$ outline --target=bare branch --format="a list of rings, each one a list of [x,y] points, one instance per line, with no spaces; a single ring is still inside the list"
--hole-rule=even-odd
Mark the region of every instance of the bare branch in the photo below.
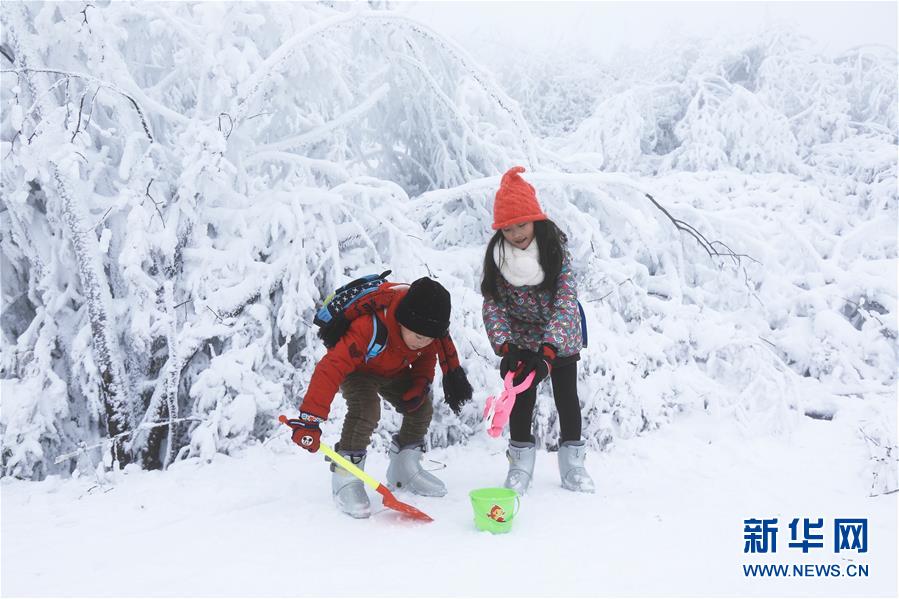
[[[0,44],[0,54],[5,58],[12,64],[16,63],[15,62],[13,54],[10,48],[4,44]]]
[[[85,125],[85,129],[89,127],[93,112],[94,102],[101,88],[102,87],[98,86],[93,95],[91,99],[90,106],[90,111],[88,114],[87,119]]]
[[[734,252],[731,248],[722,242],[717,240],[711,242],[711,245],[719,244],[728,250],[728,255],[738,258],[746,258],[757,264],[761,264],[761,262],[755,259],[747,254],[738,254]]]
[[[231,116],[227,113],[221,112],[218,117],[218,128],[220,132],[223,132],[222,123],[222,116],[227,117],[229,123],[229,127],[228,131],[225,135],[226,140],[228,139],[233,131],[234,127],[234,122]]]
[[[92,33],[90,26],[88,21],[86,12],[88,8],[91,8],[95,6],[91,4],[86,4],[84,8],[80,12],[83,16],[82,26],[84,25],[88,25],[88,30]]]
[[[22,131],[20,130],[16,132],[10,143],[10,149],[8,153],[4,157],[4,159],[7,158],[12,154],[14,147],[15,142],[17,138],[21,135]]]
[[[109,214],[112,210],[112,207],[109,207],[104,213],[100,220],[95,223],[94,225],[82,231],[82,233],[93,230],[98,226],[104,222]]]
[[[895,489],[893,489],[880,494],[881,495],[888,495],[893,494],[899,492],[899,488]],[[873,495],[869,495],[869,497],[874,497],[879,495],[875,494]]]
[[[164,228],[165,222],[163,216],[159,207],[160,203],[155,200],[150,194],[150,188],[155,178],[151,178],[147,185],[145,193],[146,198],[149,198],[154,205],[154,206]]]
[[[66,110],[66,122],[67,124],[70,120],[69,93],[71,78],[65,78],[65,87],[64,100],[63,102],[65,106]]]
[[[73,143],[76,137],[80,130],[81,124],[82,113],[86,94],[83,94],[81,100],[78,113],[78,120],[70,141]]]
[[[737,254],[721,241],[710,241],[694,227],[690,224],[674,217],[648,193],[644,193],[644,196],[648,198],[675,226],[677,230],[686,232],[695,239],[708,254],[710,258],[726,256],[734,260],[736,266],[740,264],[740,258],[745,257],[759,264],[761,263],[750,256],[743,254]],[[716,244],[725,248],[727,252],[720,252],[715,248]]]
[[[601,301],[613,293],[614,293],[615,289],[614,289],[606,294],[598,298],[584,300],[588,302],[592,302]],[[618,284],[616,288],[620,288],[624,284],[628,282],[634,283],[631,278],[627,278]]]

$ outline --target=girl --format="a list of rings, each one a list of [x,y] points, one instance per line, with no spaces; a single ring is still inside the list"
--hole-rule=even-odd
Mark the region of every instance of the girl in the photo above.
[[[577,365],[583,345],[582,322],[569,255],[565,247],[566,237],[541,209],[534,188],[518,175],[526,170],[521,166],[510,169],[502,178],[500,187],[495,196],[493,229],[497,231],[488,244],[484,261],[482,285],[484,323],[495,352],[501,357],[500,374],[503,378],[510,371],[514,372],[516,385],[531,372],[536,372],[531,388],[518,395],[510,417],[509,471],[504,486],[524,495],[532,479],[536,452],[534,438],[531,431],[537,384],[546,377],[550,377],[561,430],[558,460],[562,487],[573,491],[594,492],[594,482],[584,467],[587,446],[581,438],[581,416],[577,388]]]

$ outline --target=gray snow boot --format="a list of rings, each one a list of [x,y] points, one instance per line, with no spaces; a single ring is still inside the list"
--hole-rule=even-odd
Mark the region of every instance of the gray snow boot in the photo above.
[[[519,495],[524,495],[527,491],[532,479],[536,455],[536,450],[534,442],[522,442],[510,441],[506,454],[509,461],[509,468],[507,476],[503,486],[507,488],[515,490]]]
[[[424,470],[420,463],[424,452],[424,441],[419,442],[400,447],[394,438],[391,444],[389,452],[389,463],[387,473],[388,486],[393,489],[408,490],[418,495],[439,497],[446,495],[447,489],[444,483],[434,475]]]
[[[562,485],[565,489],[578,492],[591,493],[595,492],[594,482],[584,467],[587,449],[585,441],[566,441],[560,446],[558,454],[559,471]]]
[[[331,466],[332,476],[332,495],[338,508],[343,512],[354,518],[367,518],[371,515],[370,502],[362,481],[333,462]],[[364,470],[365,460],[365,452],[346,452],[337,450],[339,454],[346,458],[359,468]]]

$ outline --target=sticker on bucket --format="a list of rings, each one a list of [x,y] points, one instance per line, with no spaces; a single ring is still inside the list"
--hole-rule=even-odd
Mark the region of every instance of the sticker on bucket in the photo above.
[[[489,518],[498,522],[505,522],[505,511],[499,505],[494,505],[491,509],[489,513],[487,514]]]

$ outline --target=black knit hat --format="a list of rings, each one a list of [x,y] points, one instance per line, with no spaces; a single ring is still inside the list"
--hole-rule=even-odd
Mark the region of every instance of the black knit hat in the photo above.
[[[402,325],[420,335],[435,338],[444,337],[448,331],[451,306],[450,293],[440,284],[426,276],[415,281],[411,284],[407,293],[397,306],[396,315],[397,321]]]

